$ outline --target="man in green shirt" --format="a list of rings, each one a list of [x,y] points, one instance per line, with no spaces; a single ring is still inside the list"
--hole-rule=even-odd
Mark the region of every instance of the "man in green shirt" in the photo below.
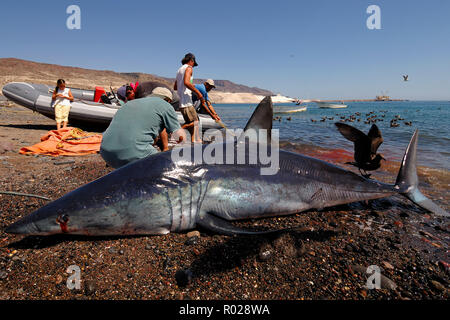
[[[132,100],[123,105],[116,113],[108,128],[103,135],[100,151],[102,157],[111,167],[118,168],[129,163],[146,157],[157,152],[153,145],[156,138],[162,130],[166,129],[168,133],[175,133],[180,136],[178,143],[185,139],[185,134],[178,121],[176,112],[170,104],[172,97],[172,93],[167,88],[157,87],[152,91],[152,95],[145,98]]]

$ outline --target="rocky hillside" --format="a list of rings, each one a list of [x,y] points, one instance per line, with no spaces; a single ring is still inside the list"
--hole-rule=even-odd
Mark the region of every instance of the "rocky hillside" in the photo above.
[[[64,78],[71,87],[75,87],[83,89],[91,89],[95,86],[102,86],[108,89],[111,85],[115,89],[128,82],[160,81],[169,85],[173,83],[174,79],[166,78],[150,74],[140,73],[119,73],[108,70],[95,70],[35,62],[13,58],[0,58],[0,88],[9,82],[16,81],[42,83],[54,85],[58,78]],[[227,80],[215,80],[216,86],[215,91],[221,92],[240,93],[248,93],[258,95],[273,95],[270,91],[253,87],[237,84]],[[205,79],[197,79],[197,82],[201,82]]]

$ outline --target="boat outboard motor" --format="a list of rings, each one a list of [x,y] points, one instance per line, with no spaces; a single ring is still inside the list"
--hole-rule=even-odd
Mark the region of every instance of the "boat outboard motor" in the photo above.
[[[100,99],[102,100],[100,101],[104,104],[112,104],[110,97],[105,94],[103,94]]]

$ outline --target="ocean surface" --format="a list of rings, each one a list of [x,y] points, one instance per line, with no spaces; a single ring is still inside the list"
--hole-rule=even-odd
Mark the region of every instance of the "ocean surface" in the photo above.
[[[353,143],[345,139],[337,130],[334,123],[340,121],[342,116],[348,118],[357,112],[362,114],[355,119],[361,118],[360,122],[344,122],[367,133],[372,124],[365,124],[366,118],[375,115],[384,121],[375,122],[382,133],[384,141],[378,152],[382,153],[387,160],[394,161],[400,161],[407,145],[415,129],[419,129],[418,154],[418,165],[443,170],[450,171],[450,101],[407,101],[397,102],[347,102],[348,108],[342,109],[326,109],[320,108],[314,103],[306,103],[307,111],[303,112],[287,114],[275,114],[274,117],[281,116],[282,121],[274,120],[273,127],[280,130],[280,143],[289,142],[298,146],[295,150],[299,150],[303,147],[320,147],[328,149],[343,149],[353,153]],[[215,104],[214,107],[228,128],[244,128],[247,121],[256,107],[256,104]],[[294,103],[289,104],[275,104],[274,109],[286,108],[290,109],[299,108]],[[390,127],[390,122],[396,115],[405,120],[396,121],[401,125],[397,127]],[[404,125],[408,121],[412,122],[411,126]],[[326,121],[319,121],[326,116]],[[291,116],[290,122],[286,119]],[[312,123],[311,119],[318,120]],[[329,120],[332,116],[334,120]]]

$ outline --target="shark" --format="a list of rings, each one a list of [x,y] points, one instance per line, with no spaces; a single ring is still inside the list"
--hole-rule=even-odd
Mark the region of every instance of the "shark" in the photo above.
[[[447,212],[421,193],[418,187],[419,182],[416,170],[418,131],[415,131],[406,149],[395,184],[389,184],[366,178],[327,162],[311,157],[274,148],[272,131],[273,107],[270,95],[259,103],[242,133],[258,129],[267,130],[266,140],[260,141],[240,137],[232,141],[218,142],[208,145],[195,145],[199,152],[212,147],[237,149],[241,147],[248,159],[262,147],[269,146],[269,151],[276,152],[278,157],[277,170],[272,174],[261,174],[261,167],[269,165],[263,161],[238,161],[236,153],[233,160],[210,163],[195,161],[192,145],[180,147],[179,152],[186,152],[186,156],[176,159],[170,151],[158,153],[125,165],[96,180],[86,184],[47,204],[7,227],[6,233],[43,236],[57,234],[70,234],[91,236],[157,235],[203,228],[214,233],[228,235],[251,235],[269,233],[277,230],[258,231],[239,227],[233,221],[247,219],[291,215],[308,210],[325,208],[355,202],[383,198],[398,194],[403,195],[422,208],[437,215],[449,217]]]

